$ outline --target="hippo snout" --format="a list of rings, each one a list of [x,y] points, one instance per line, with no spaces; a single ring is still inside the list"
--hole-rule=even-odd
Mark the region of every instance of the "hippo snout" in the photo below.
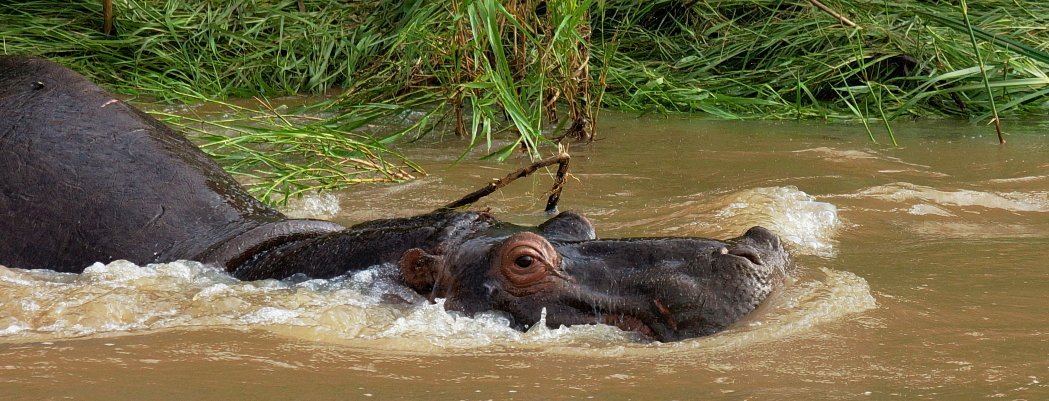
[[[655,298],[654,319],[641,318],[656,338],[665,341],[712,334],[726,328],[757,308],[782,280],[793,266],[779,236],[766,228],[754,226],[738,237],[724,241],[707,242],[696,239],[691,245],[700,250],[678,272],[683,273],[675,280],[659,280],[664,287],[660,290],[653,289],[648,293]]]
[[[744,233],[743,238],[745,238],[752,242],[762,244],[767,244],[769,248],[782,250],[781,242],[778,236],[771,231],[761,226],[754,226]]]
[[[715,252],[716,256],[726,257],[730,259],[739,258],[745,259],[755,266],[765,266],[767,262],[772,262],[781,259],[785,254],[778,236],[769,230],[759,226],[754,226],[748,230],[741,236],[733,240],[731,240]]]

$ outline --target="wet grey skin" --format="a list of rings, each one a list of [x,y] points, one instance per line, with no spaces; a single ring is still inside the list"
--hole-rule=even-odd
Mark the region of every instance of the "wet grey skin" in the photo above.
[[[757,226],[736,238],[722,241],[699,238],[598,239],[592,224],[581,215],[567,211],[536,227],[509,225],[484,212],[441,211],[418,216],[371,221],[347,227],[319,220],[291,219],[252,198],[238,183],[183,136],[58,64],[29,57],[0,56],[0,266],[79,272],[93,263],[123,259],[138,264],[187,260],[206,262],[242,280],[281,279],[300,274],[313,278],[331,278],[385,264],[398,266],[404,284],[432,300],[443,298],[446,309],[470,315],[486,311],[501,311],[521,330],[536,324],[545,308],[547,326],[607,323],[663,342],[718,333],[753,311],[782,281],[792,265],[777,236]]]
[[[584,216],[566,211],[536,227],[519,226],[501,222],[485,212],[440,212],[426,215],[369,222],[336,232],[287,244],[261,252],[232,271],[240,279],[284,278],[298,273],[308,277],[329,278],[384,263],[397,263],[405,283],[431,300],[445,298],[445,308],[469,315],[486,311],[501,311],[511,317],[517,329],[525,329],[538,322],[545,308],[547,326],[607,323],[661,341],[672,341],[717,333],[750,313],[780,284],[792,265],[777,236],[762,227],[753,227],[740,237],[723,241],[698,238],[654,238],[596,239],[594,227]]]

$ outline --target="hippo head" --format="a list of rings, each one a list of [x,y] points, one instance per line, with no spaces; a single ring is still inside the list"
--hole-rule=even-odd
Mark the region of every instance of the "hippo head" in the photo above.
[[[492,310],[506,312],[519,329],[538,323],[545,308],[547,326],[605,323],[661,341],[671,341],[712,334],[737,321],[756,308],[782,279],[791,262],[776,235],[761,227],[753,227],[739,237],[723,241],[695,238],[597,239],[592,224],[580,214],[565,212],[536,227],[524,227],[493,221],[488,224],[478,224],[484,214],[463,214],[452,220],[469,219],[448,225],[458,234],[444,236],[445,240],[432,249],[412,248],[403,253],[399,262],[405,282],[415,290],[433,299],[445,297],[445,309],[471,314]]]

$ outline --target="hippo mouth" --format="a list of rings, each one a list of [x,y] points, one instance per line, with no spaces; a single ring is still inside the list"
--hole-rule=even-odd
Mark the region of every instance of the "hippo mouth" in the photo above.
[[[649,339],[654,339],[659,338],[655,330],[641,319],[630,315],[622,314],[616,315],[604,315],[599,322],[607,325],[616,327],[627,332],[636,332]]]
[[[656,299],[652,303],[659,315],[651,325],[639,317],[622,313],[603,316],[602,323],[616,327],[624,331],[631,332],[636,332],[649,339],[673,339],[678,337],[678,323],[669,309],[662,300]]]

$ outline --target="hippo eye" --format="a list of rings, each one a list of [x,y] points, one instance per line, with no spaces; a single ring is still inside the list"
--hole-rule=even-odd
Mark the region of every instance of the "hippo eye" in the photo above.
[[[512,273],[517,274],[527,274],[531,273],[536,269],[544,270],[543,256],[540,251],[529,245],[522,245],[514,248],[509,252],[508,259],[512,258],[513,262],[513,266],[508,266]]]
[[[546,277],[548,272],[547,265],[541,252],[529,244],[516,246],[505,255],[502,269],[504,276],[508,278],[511,283],[520,286],[528,286],[537,283]]]
[[[560,262],[559,256],[551,244],[542,236],[529,232],[522,232],[513,235],[504,242],[497,252],[498,257],[496,258],[498,269],[507,284],[506,290],[516,295],[524,295],[532,293],[541,289],[543,283],[548,283],[549,276],[558,274],[556,269]]]
[[[531,266],[535,261],[533,257],[528,255],[524,255],[515,259],[515,264],[519,267],[523,268],[527,268]]]

